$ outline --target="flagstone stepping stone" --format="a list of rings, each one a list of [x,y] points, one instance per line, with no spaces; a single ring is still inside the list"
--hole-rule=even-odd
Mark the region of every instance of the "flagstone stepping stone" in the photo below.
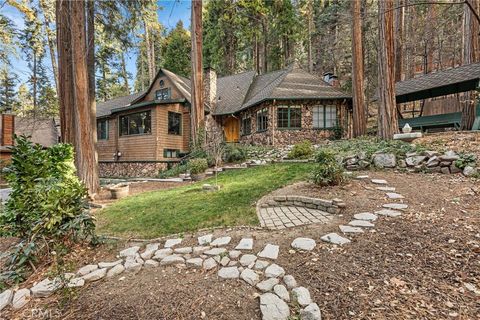
[[[364,180],[369,178],[369,176],[367,175],[358,175],[360,176],[355,176],[354,179],[360,180]]]
[[[122,263],[124,261],[120,259],[119,260],[112,262],[100,262],[98,265],[99,268],[111,268]]]
[[[302,306],[306,306],[312,303],[311,297],[309,291],[309,290],[304,287],[297,287],[292,290],[293,300],[297,302],[298,302],[298,304]]]
[[[348,224],[352,226],[361,227],[374,227],[374,224],[368,221],[364,220],[353,220],[348,223]]]
[[[402,195],[397,193],[391,192],[387,192],[386,194],[389,199],[403,199],[406,198]]]
[[[382,186],[380,187],[376,187],[377,190],[388,192],[393,192],[397,189],[394,187]]]
[[[267,292],[260,296],[260,307],[262,315],[262,320],[287,320],[290,316],[290,311],[289,307],[286,302],[281,299],[276,295],[272,293]]]
[[[291,244],[292,247],[299,250],[311,251],[312,250],[315,248],[316,244],[315,240],[309,238],[305,238],[299,237],[301,238],[296,238]]]
[[[27,304],[30,299],[31,294],[29,289],[24,288],[17,291],[15,293],[12,300],[12,308],[15,309],[20,309]]]
[[[389,209],[398,210],[404,210],[408,208],[408,206],[407,204],[395,203],[391,203],[387,204],[384,204],[382,207]]]
[[[336,233],[330,233],[321,237],[321,240],[335,244],[341,245],[346,244],[351,242],[350,240],[341,236]]]
[[[273,278],[282,277],[286,274],[285,273],[284,269],[276,264],[272,264],[266,268],[265,271],[265,276],[268,278]]]
[[[266,268],[269,264],[269,262],[264,260],[258,260],[255,262],[254,269],[257,270],[262,270]]]
[[[208,234],[203,236],[198,237],[198,243],[199,245],[203,245],[211,243],[213,236],[212,234]]]
[[[235,248],[237,250],[252,250],[253,248],[253,239],[251,238],[242,238],[239,243]]]
[[[164,247],[165,248],[170,248],[181,243],[182,241],[182,239],[181,238],[178,238],[174,239],[170,239],[166,240]]]
[[[256,273],[252,270],[248,268],[247,268],[245,269],[244,269],[240,275],[240,276],[244,281],[253,286],[258,283],[259,279],[259,277],[257,273]]]
[[[164,266],[165,265],[172,265],[183,264],[185,263],[185,259],[182,256],[178,255],[170,255],[164,258],[160,261],[160,265]]]
[[[374,214],[369,212],[363,212],[361,213],[355,214],[354,217],[355,219],[359,220],[374,221],[379,217]]]
[[[258,257],[272,259],[272,260],[276,260],[278,258],[279,250],[279,246],[270,244],[267,244],[262,251],[258,253]]]
[[[205,251],[210,250],[210,246],[197,246],[193,247],[193,254],[196,255],[202,255]]]
[[[105,277],[107,272],[107,268],[101,268],[103,269],[99,269],[92,272],[83,276],[82,278],[84,279],[86,283],[91,282],[97,281]]]
[[[217,262],[212,258],[207,258],[203,263],[203,268],[206,270],[210,270],[216,267],[217,266]]]
[[[233,250],[229,252],[229,255],[230,259],[237,259],[242,253],[242,252],[237,250]]]
[[[82,278],[71,278],[67,284],[67,287],[70,288],[76,288],[84,286],[85,282],[86,281]],[[121,266],[123,269],[123,265],[118,265]],[[114,268],[110,269],[111,270]],[[108,277],[108,272],[107,275]]]
[[[120,264],[111,268],[107,273],[106,277],[109,278],[113,277],[122,273],[125,271],[125,267],[121,264]]]
[[[279,279],[277,278],[269,278],[269,279],[259,282],[256,286],[258,289],[264,292],[267,292],[272,290],[274,286],[278,284],[279,283]]]
[[[300,311],[300,318],[303,320],[321,320],[321,312],[317,304],[316,303],[312,303]]]
[[[173,250],[169,248],[165,248],[167,249],[161,249],[156,251],[154,256],[153,259],[157,260],[161,260],[166,257],[172,254],[173,252]]]
[[[285,275],[283,278],[284,283],[286,284],[287,288],[291,290],[292,289],[296,287],[297,287],[297,283],[295,279],[292,275]]]
[[[174,252],[180,254],[189,254],[193,252],[192,247],[181,247],[183,248],[178,248],[174,249]]]
[[[221,237],[214,240],[209,244],[212,246],[225,246],[229,244],[231,240],[231,237],[227,236],[225,237]]]
[[[399,211],[388,209],[381,209],[383,210],[375,211],[375,214],[380,215],[391,217],[396,217],[401,215],[402,213]]]
[[[237,267],[222,267],[218,272],[218,276],[223,279],[235,279],[239,277],[240,273]]]
[[[0,294],[0,311],[2,310],[11,303],[12,299],[14,294],[12,290],[8,289],[7,289]]]
[[[140,249],[140,247],[138,246],[134,246],[123,250],[119,252],[120,257],[124,257],[135,256],[138,252]]]
[[[229,264],[230,260],[230,258],[226,256],[225,256],[221,258],[220,263],[223,266],[227,266]]]
[[[359,227],[355,227],[346,225],[339,225],[340,231],[343,233],[364,233],[364,231],[363,229]]]
[[[145,268],[154,268],[159,266],[159,262],[154,260],[148,259],[150,260],[146,260],[144,264]]]
[[[278,284],[279,285],[275,285],[273,289],[275,294],[281,298],[282,299],[288,302],[290,301],[290,297],[289,293],[287,289],[284,285]]]
[[[224,248],[213,248],[211,249],[206,251],[203,253],[210,256],[214,256],[222,254],[228,251]]]
[[[187,267],[188,266],[197,267],[201,268],[203,264],[203,259],[199,258],[193,258],[186,260]]]
[[[77,273],[78,275],[83,276],[93,271],[98,269],[98,265],[94,264],[96,265],[90,264],[92,265],[87,265],[79,269]]]
[[[242,255],[240,259],[240,264],[243,266],[248,266],[253,263],[257,260],[257,256],[256,256],[252,254],[244,254],[246,255]]]
[[[382,179],[371,179],[371,182],[375,184],[383,185],[387,185],[389,183],[386,180]]]
[[[31,289],[31,293],[34,298],[40,298],[47,297],[51,295],[58,289],[61,287],[61,282],[57,280],[50,280],[46,278],[32,287]]]

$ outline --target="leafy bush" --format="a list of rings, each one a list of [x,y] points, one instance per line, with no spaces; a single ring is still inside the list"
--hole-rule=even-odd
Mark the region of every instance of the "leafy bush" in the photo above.
[[[247,158],[247,150],[244,146],[237,144],[227,144],[225,149],[224,158],[226,162],[242,162],[246,160]]]
[[[465,167],[470,166],[475,166],[477,160],[475,155],[473,154],[460,154],[460,158],[459,159],[455,161],[455,166],[458,168],[463,170]]]
[[[24,136],[15,138],[15,145],[12,149],[11,163],[4,170],[6,179],[12,189],[12,191],[3,211],[0,215],[0,234],[19,237],[21,241],[13,255],[10,264],[10,270],[23,270],[27,263],[31,265],[40,254],[48,254],[53,243],[66,243],[86,238],[95,239],[94,231],[95,227],[93,219],[88,213],[86,200],[87,190],[77,177],[75,173],[73,149],[71,145],[63,144],[58,144],[46,149],[39,145],[31,142]]]
[[[306,140],[302,142],[294,145],[292,149],[289,153],[287,158],[294,159],[306,159],[310,158],[313,154],[314,150],[311,142],[307,140]]]
[[[331,140],[340,140],[342,138],[344,131],[343,127],[337,124],[336,124],[334,128],[333,129],[333,135],[331,136]]]
[[[344,177],[344,171],[343,167],[337,160],[333,151],[328,149],[320,149],[317,153],[314,160],[318,163],[312,172],[311,177],[312,181],[316,184],[323,186],[332,185],[338,185],[343,181]]]
[[[164,178],[175,177],[183,173],[186,173],[188,168],[187,164],[176,164],[178,165],[174,165],[172,168],[159,172],[158,177],[160,178]]]
[[[188,168],[191,174],[199,174],[205,172],[205,171],[208,167],[208,164],[206,159],[202,158],[198,158],[194,159],[191,159],[188,163]]]

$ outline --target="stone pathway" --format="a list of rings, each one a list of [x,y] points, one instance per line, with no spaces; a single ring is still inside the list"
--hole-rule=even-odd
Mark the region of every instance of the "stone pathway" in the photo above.
[[[261,226],[270,229],[281,229],[315,223],[327,223],[333,219],[333,214],[320,210],[302,207],[288,206],[283,206],[281,207],[277,207],[261,208],[259,211],[259,218]]]

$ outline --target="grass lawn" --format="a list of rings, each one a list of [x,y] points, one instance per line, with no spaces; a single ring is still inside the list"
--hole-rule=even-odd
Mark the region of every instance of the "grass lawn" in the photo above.
[[[218,226],[247,225],[253,225],[258,224],[255,208],[255,202],[263,196],[274,190],[297,181],[306,179],[311,171],[313,164],[298,163],[300,164],[278,164],[224,172],[218,175],[218,183],[223,187],[217,192],[204,192],[201,187],[205,183],[215,184],[215,177],[194,184],[173,189],[148,192],[122,199],[97,213],[98,225],[97,230],[99,234],[104,234],[120,236],[132,236],[146,238],[151,238],[159,236],[196,230],[202,228]]]

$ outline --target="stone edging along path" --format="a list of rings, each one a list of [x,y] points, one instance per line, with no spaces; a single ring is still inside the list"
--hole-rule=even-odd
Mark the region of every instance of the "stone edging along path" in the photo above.
[[[162,266],[176,266],[200,268],[206,271],[217,269],[217,274],[220,279],[241,279],[261,292],[259,300],[263,320],[287,320],[291,314],[289,303],[299,306],[301,319],[321,320],[321,312],[318,305],[311,298],[309,290],[305,287],[299,286],[292,275],[288,275],[282,267],[275,263],[280,253],[279,245],[267,244],[260,252],[253,254],[253,238],[242,238],[236,246],[229,249],[231,237],[226,236],[213,239],[212,233],[197,238],[198,246],[188,247],[181,247],[183,239],[179,238],[165,240],[161,249],[159,243],[148,243],[143,251],[138,245],[128,248],[119,252],[118,260],[87,265],[81,268],[75,273],[69,273],[51,280],[47,278],[37,283],[32,288],[23,288],[15,291],[8,289],[0,294],[0,311],[8,306],[14,309],[21,309],[33,298],[48,297],[63,286],[71,288],[82,287],[87,283],[117,276],[125,272],[136,273],[143,268],[156,268]],[[362,212],[354,215],[354,219],[346,225],[340,225],[339,230],[343,235],[334,232],[323,235],[320,239],[334,245],[345,245],[351,242],[349,236],[364,233],[364,229],[372,229],[379,216],[398,217],[409,206],[403,203],[394,202],[383,204],[383,209],[373,212]],[[395,188],[387,186],[387,180],[371,179],[371,183],[376,184],[378,190],[385,193],[389,199],[404,199],[402,195],[395,193]],[[293,240],[291,247],[300,251],[311,251],[317,246],[314,239],[300,237]],[[369,176],[358,176],[357,179],[369,179]]]

